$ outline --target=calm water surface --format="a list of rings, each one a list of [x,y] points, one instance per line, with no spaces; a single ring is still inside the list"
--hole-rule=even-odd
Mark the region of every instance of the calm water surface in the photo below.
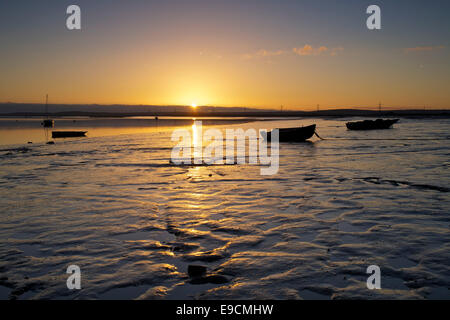
[[[317,123],[317,133],[327,140],[314,139],[309,143],[280,143],[280,167],[277,175],[261,177],[259,165],[173,166],[169,161],[174,143],[170,139],[172,130],[183,125],[190,130],[193,120],[152,122],[148,120],[82,120],[57,121],[57,128],[88,129],[88,138],[57,140],[55,145],[47,145],[45,132],[36,121],[27,123],[5,120],[0,121],[0,217],[0,299],[176,299],[185,298],[214,299],[289,299],[406,298],[419,299],[450,298],[450,196],[450,145],[449,140],[450,120],[419,120],[403,119],[391,130],[364,132],[346,131],[345,120],[321,120],[317,119],[231,123],[208,121],[204,125],[217,127],[270,128]],[[193,284],[185,272],[190,264],[207,266],[209,272],[229,282]],[[71,291],[66,288],[66,268],[73,263],[81,267],[83,290]],[[382,273],[382,290],[368,290],[366,268],[373,264],[379,265]]]

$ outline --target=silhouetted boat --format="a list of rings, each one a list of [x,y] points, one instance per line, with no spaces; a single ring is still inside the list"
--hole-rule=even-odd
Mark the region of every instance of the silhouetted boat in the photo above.
[[[54,123],[54,121],[50,119],[46,119],[42,121],[41,124],[42,126],[47,128],[52,127],[53,127]]]
[[[304,127],[288,128],[284,128],[278,129],[279,131],[279,141],[282,142],[301,142],[306,140],[310,138],[314,135],[316,127],[316,125],[315,124],[308,126]],[[271,132],[267,132],[267,141],[271,142]]]
[[[41,123],[42,126],[47,128],[55,126],[54,125],[54,121],[51,119],[49,119],[48,112],[48,93],[46,96],[46,108],[45,106],[46,119],[44,119]]]
[[[84,137],[87,131],[52,131],[52,138],[60,138],[77,137]]]
[[[350,130],[369,130],[384,129],[388,129],[392,127],[392,125],[399,121],[399,119],[378,119],[374,120],[367,120],[354,122],[350,122],[346,123],[347,128]]]

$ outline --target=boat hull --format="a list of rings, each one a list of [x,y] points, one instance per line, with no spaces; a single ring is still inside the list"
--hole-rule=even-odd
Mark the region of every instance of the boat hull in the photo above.
[[[304,127],[292,128],[286,128],[278,129],[279,131],[279,141],[282,142],[301,142],[305,141],[313,136],[315,132],[316,126],[315,124],[312,125]],[[272,137],[272,132],[267,132],[267,141],[270,142]]]
[[[83,137],[85,136],[87,131],[52,131],[52,138],[61,138],[78,137]]]
[[[53,127],[54,125],[54,121],[50,119],[46,119],[42,121],[41,124],[43,127],[48,128]]]
[[[388,129],[392,128],[393,124],[394,124],[400,120],[398,119],[388,119],[386,120],[382,119],[378,119],[376,120],[367,120],[354,122],[350,122],[346,123],[347,128],[350,130],[371,130]]]

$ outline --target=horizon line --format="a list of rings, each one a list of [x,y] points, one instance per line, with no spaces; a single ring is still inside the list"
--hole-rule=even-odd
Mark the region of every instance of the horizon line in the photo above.
[[[112,103],[107,104],[97,103],[48,103],[49,106],[97,106],[106,107],[110,106],[139,107],[179,107],[192,108],[192,106],[187,104],[142,104]],[[379,105],[369,106],[320,106],[318,110],[317,110],[317,106],[301,106],[288,108],[284,109],[284,106],[281,112],[312,111],[353,110],[362,110],[366,111],[370,110],[379,111]],[[381,104],[381,110],[450,110],[450,107],[436,107],[424,105],[412,106],[385,105]],[[198,105],[195,109],[206,108],[234,108],[249,109],[265,111],[273,110],[274,111],[280,112],[279,107],[238,106],[240,105],[231,106],[213,105]],[[1,102],[0,100],[0,106],[11,104],[18,105],[46,105],[45,101],[41,103],[37,102],[17,102],[9,101]]]

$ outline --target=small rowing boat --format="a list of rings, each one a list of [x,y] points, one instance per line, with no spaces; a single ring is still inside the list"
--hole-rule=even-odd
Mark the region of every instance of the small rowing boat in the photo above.
[[[347,128],[350,130],[371,130],[384,129],[388,129],[392,127],[392,125],[399,121],[399,119],[378,119],[374,120],[367,120],[354,122],[350,122],[346,123]]]
[[[87,131],[52,131],[52,138],[61,138],[78,137],[83,137],[86,135]]]
[[[306,140],[310,138],[314,135],[316,127],[316,125],[314,124],[309,126],[303,127],[288,128],[284,128],[278,129],[279,131],[279,141],[282,142],[301,142]],[[272,133],[271,131],[267,133],[267,141],[270,142]]]

